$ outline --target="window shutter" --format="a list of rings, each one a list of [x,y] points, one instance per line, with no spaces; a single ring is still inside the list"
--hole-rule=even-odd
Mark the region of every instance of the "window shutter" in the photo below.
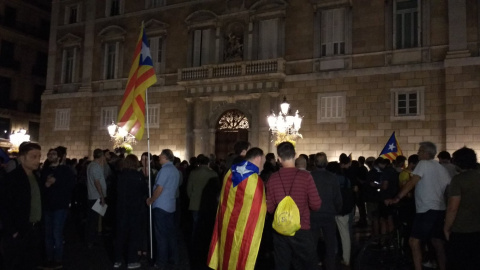
[[[278,54],[277,53],[278,31],[278,19],[272,19],[260,21],[259,26],[259,56],[259,60],[276,58]]]
[[[201,54],[201,65],[210,64],[210,58],[211,56],[209,52],[213,44],[211,44],[212,40],[212,29],[204,29],[203,31],[202,29]]]
[[[201,56],[202,36],[202,30],[195,30],[193,33],[193,57],[192,66],[196,67],[201,65]]]
[[[67,49],[63,49],[62,61],[62,65],[61,82],[64,83],[65,83],[66,77],[66,73],[67,57]]]
[[[115,42],[115,48],[114,65],[114,73],[113,78],[117,79],[119,72],[119,62],[120,52],[119,54],[120,46],[120,42],[116,41],[118,42]]]

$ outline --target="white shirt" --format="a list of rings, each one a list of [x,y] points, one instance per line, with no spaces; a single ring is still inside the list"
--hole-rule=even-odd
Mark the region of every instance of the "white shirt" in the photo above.
[[[415,193],[416,213],[424,213],[430,210],[445,210],[446,206],[444,194],[446,186],[450,184],[451,178],[444,166],[432,159],[433,160],[420,160],[412,174],[422,177],[415,187]]]

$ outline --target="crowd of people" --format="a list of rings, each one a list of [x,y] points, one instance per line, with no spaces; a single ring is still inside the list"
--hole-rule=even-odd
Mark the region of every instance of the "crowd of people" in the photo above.
[[[260,259],[271,258],[273,269],[337,269],[338,264],[347,269],[352,267],[352,242],[354,226],[361,228],[370,227],[380,249],[389,249],[400,224],[405,249],[410,252],[415,270],[422,270],[422,265],[444,269],[475,269],[479,265],[480,219],[480,172],[475,151],[465,147],[453,152],[453,159],[447,151],[438,152],[434,143],[420,142],[418,153],[408,157],[398,156],[393,161],[379,157],[358,157],[358,161],[343,153],[333,162],[322,152],[310,155],[297,154],[293,145],[288,142],[278,144],[276,156],[242,141],[235,144],[234,153],[224,160],[202,154],[187,161],[178,159],[170,149],[163,149],[158,156],[146,152],[139,156],[99,149],[93,150],[93,159],[67,159],[67,148],[61,146],[49,150],[45,162],[40,162],[41,145],[26,142],[20,146],[18,156],[0,171],[0,193],[1,264],[4,269],[35,269],[38,265],[50,269],[61,269],[63,265],[64,226],[68,217],[74,220],[89,249],[101,244],[101,235],[112,234],[114,239],[113,268],[139,269],[152,257],[151,269],[174,269],[187,259],[180,256],[178,241],[186,241],[190,269],[253,269]],[[288,194],[299,209],[300,229],[292,236],[286,236],[276,232],[271,226],[277,206]],[[95,205],[108,206],[105,214],[93,210]]]

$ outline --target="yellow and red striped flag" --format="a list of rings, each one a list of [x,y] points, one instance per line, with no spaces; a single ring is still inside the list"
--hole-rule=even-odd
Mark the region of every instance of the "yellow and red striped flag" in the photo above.
[[[266,197],[263,182],[258,175],[259,169],[250,162],[246,161],[235,165],[227,173],[224,178],[216,220],[209,251],[207,264],[210,268],[223,270],[244,269],[254,269],[262,236],[266,212]]]
[[[385,146],[380,154],[380,157],[394,161],[398,155],[403,155],[399,144],[397,138],[396,140],[395,132],[393,132],[390,138],[387,142]]]
[[[143,137],[145,122],[145,97],[147,88],[156,83],[157,80],[153,66],[153,62],[148,45],[148,40],[144,30],[144,26],[142,22],[141,31],[134,51],[133,62],[129,74],[129,76],[122,102],[118,116],[118,126],[122,127],[131,134],[135,136],[138,141]]]

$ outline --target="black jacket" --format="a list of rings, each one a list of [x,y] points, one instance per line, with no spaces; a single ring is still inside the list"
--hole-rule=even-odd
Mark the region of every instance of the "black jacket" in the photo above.
[[[18,231],[20,238],[27,233],[31,227],[29,222],[31,206],[31,190],[28,177],[22,166],[18,166],[16,169],[9,173],[7,175],[2,184],[0,198],[1,196],[1,210],[3,227],[6,235],[12,235]],[[39,183],[37,175],[35,175],[37,184]]]

